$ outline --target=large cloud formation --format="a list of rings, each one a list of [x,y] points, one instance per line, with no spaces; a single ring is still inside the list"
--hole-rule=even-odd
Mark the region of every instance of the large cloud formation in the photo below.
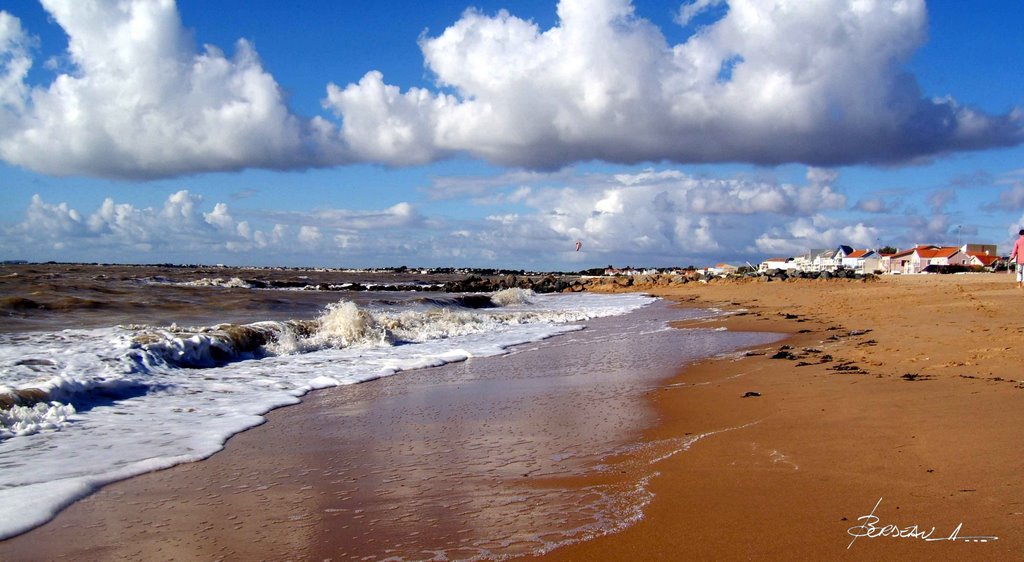
[[[783,181],[768,174],[713,178],[690,175],[678,169],[649,169],[633,172],[578,174],[568,168],[552,174],[513,171],[495,176],[436,178],[426,190],[428,198],[465,203],[480,210],[467,216],[426,215],[416,204],[396,199],[372,209],[324,208],[309,210],[231,210],[225,202],[206,201],[201,195],[184,190],[170,191],[162,205],[142,206],[108,198],[92,210],[33,196],[18,224],[0,224],[0,254],[58,260],[219,262],[258,265],[334,265],[355,266],[410,265],[458,265],[573,270],[609,264],[656,266],[704,265],[721,261],[756,263],[766,257],[785,257],[845,243],[860,248],[892,245],[905,248],[918,243],[953,243],[959,235],[976,236],[978,227],[960,223],[948,208],[952,202],[944,188],[922,195],[921,200],[896,205],[881,201],[882,208],[869,221],[848,213],[850,203],[834,170],[809,168],[803,180]],[[1015,214],[1024,207],[1018,174],[1005,177],[1009,189],[992,195],[992,204]],[[999,244],[1016,238],[1017,222],[1010,236]],[[577,239],[583,243],[582,252],[574,250]]]
[[[658,27],[635,14],[630,0],[563,0],[557,5],[558,25],[546,30],[504,11],[492,16],[470,10],[438,36],[419,40],[425,63],[436,79],[435,88],[400,89],[374,70],[344,87],[329,83],[323,104],[335,118],[300,119],[289,111],[278,86],[247,42],[240,40],[231,59],[212,45],[198,53],[171,0],[86,2],[42,0],[68,35],[73,74],[62,74],[46,88],[25,85],[31,39],[12,16],[0,13],[0,157],[8,162],[52,174],[89,174],[114,177],[160,177],[213,170],[329,166],[361,161],[398,165],[421,164],[462,152],[499,164],[546,170],[593,159],[619,163],[668,160],[681,163],[738,161],[769,165],[795,161],[822,166],[900,162],[957,151],[1014,145],[1024,141],[1024,117],[1020,108],[996,117],[960,105],[952,98],[926,98],[902,66],[926,38],[927,16],[923,0],[794,2],[789,0],[704,0],[683,3],[676,21],[690,27],[703,9],[728,6],[724,16],[698,29],[683,43],[670,45]]]
[[[233,58],[211,45],[196,53],[194,42],[181,23],[173,0],[98,1],[42,0],[45,8],[68,35],[68,57],[74,71],[60,74],[47,88],[25,86],[32,40],[13,16],[0,12],[0,111],[0,155],[5,161],[48,174],[61,175],[78,174],[135,179],[165,177],[198,172],[247,168],[295,168],[324,162],[315,138],[315,126],[289,113],[275,79],[263,69],[257,54],[246,40],[237,41]]]
[[[399,163],[424,161],[462,150],[498,163],[536,168],[556,168],[570,162],[594,159],[622,163],[665,160],[680,162],[742,161],[763,164],[802,162],[818,165],[895,162],[946,152],[1014,144],[1023,141],[1021,111],[995,118],[958,105],[953,99],[923,99],[913,78],[900,69],[925,38],[927,17],[923,0],[881,2],[756,0],[729,0],[726,16],[699,30],[684,43],[670,46],[658,28],[636,16],[628,0],[564,0],[558,6],[559,26],[545,31],[504,11],[492,18],[471,10],[439,36],[420,41],[428,68],[436,74],[438,86],[456,92],[451,96],[414,88],[402,94],[375,71],[343,89],[331,84],[326,104],[344,118],[343,135],[349,146],[363,157]],[[694,12],[720,2],[685,3],[680,20],[687,24]]]
[[[790,250],[808,243],[830,246],[837,240],[862,245],[873,239],[873,229],[860,224],[843,224],[826,218],[820,213],[846,208],[847,198],[832,188],[833,173],[811,168],[803,185],[740,178],[718,179],[693,177],[677,170],[647,170],[636,174],[593,175],[582,178],[579,186],[543,187],[524,186],[513,190],[510,197],[533,212],[490,215],[485,226],[480,226],[474,237],[482,246],[512,246],[507,251],[522,254],[563,252],[562,260],[593,260],[596,255],[611,261],[627,259],[643,263],[682,265],[725,259],[759,259],[760,254]],[[812,221],[795,232],[776,231],[774,224],[797,224],[809,215]],[[586,248],[585,256],[574,253],[573,240],[581,240]]]

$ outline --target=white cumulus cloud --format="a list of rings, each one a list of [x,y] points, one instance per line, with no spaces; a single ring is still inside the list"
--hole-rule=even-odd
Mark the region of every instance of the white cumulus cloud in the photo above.
[[[22,222],[0,228],[0,247],[5,247],[8,252],[30,252],[38,256],[46,255],[47,249],[66,250],[71,253],[59,259],[115,259],[119,261],[160,261],[166,256],[206,255],[218,251],[242,252],[282,241],[283,226],[279,225],[270,232],[255,230],[245,221],[237,223],[224,203],[216,203],[212,212],[202,212],[203,197],[182,189],[168,196],[161,207],[138,207],[130,203],[118,203],[107,197],[95,211],[86,215],[64,203],[54,204],[45,202],[40,195],[33,195]]]
[[[731,259],[742,253],[755,260],[754,240],[767,228],[780,223],[792,223],[797,217],[846,207],[846,197],[824,182],[836,180],[835,174],[817,178],[820,183],[794,184],[738,178],[729,179],[693,177],[677,170],[650,170],[633,173],[581,175],[572,185],[548,186],[524,186],[510,182],[508,190],[517,193],[529,188],[519,203],[532,212],[494,214],[488,217],[486,226],[478,227],[477,241],[482,248],[514,254],[539,253],[545,259],[557,259],[572,263],[596,260],[621,263],[625,259],[637,262],[681,265],[721,260],[727,252]],[[585,252],[575,253],[575,240],[582,241]],[[441,189],[447,194],[449,185],[442,178]],[[536,178],[541,184],[548,180]]]
[[[419,213],[413,205],[403,202],[378,210],[323,209],[309,212],[252,211],[245,219],[234,216],[226,203],[214,202],[211,209],[202,196],[186,190],[179,190],[168,195],[161,205],[143,207],[106,198],[94,212],[81,212],[65,202],[54,204],[37,195],[33,196],[20,223],[0,225],[0,252],[34,260],[148,262],[176,261],[181,262],[306,265],[354,261],[361,265],[381,265],[381,260],[405,260],[421,251],[422,239],[434,224]]]
[[[0,62],[4,63],[0,78],[0,123],[6,125],[0,136],[0,156],[5,161],[48,174],[59,175],[80,174],[120,178],[150,178],[251,167],[286,168],[313,165],[320,157],[312,142],[312,126],[290,114],[276,80],[262,68],[259,58],[249,42],[239,39],[231,57],[212,44],[199,51],[180,20],[173,0],[78,1],[74,0],[43,0],[44,7],[68,35],[68,55],[74,71],[60,74],[47,86],[28,88],[24,82],[27,57],[26,40],[13,16],[0,12]]]
[[[264,68],[252,44],[242,38],[227,52],[216,45],[198,45],[181,20],[173,0],[42,0],[44,7],[68,36],[67,69],[47,84],[29,86],[26,79],[36,41],[13,14],[0,11],[0,159],[45,174],[141,179],[250,168],[289,169],[341,165],[361,161],[400,165],[422,164],[460,154],[531,169],[556,169],[575,162],[745,162],[761,164],[801,162],[818,166],[900,162],[957,151],[1019,144],[1024,138],[1024,113],[1018,109],[996,116],[983,114],[948,97],[927,97],[902,67],[926,38],[927,16],[924,0],[794,2],[787,0],[697,0],[682,4],[676,19],[689,26],[701,12],[725,13],[678,44],[669,44],[661,29],[637,14],[630,0],[563,0],[557,4],[558,24],[546,30],[505,10],[492,15],[470,9],[439,35],[419,39],[425,65],[436,81],[428,87],[391,85],[374,69],[352,83],[347,77],[325,77],[324,115],[306,119],[290,112],[278,81]]]
[[[499,164],[548,169],[592,159],[623,163],[665,160],[680,162],[742,161],[765,164],[803,162],[818,165],[895,162],[952,151],[1018,144],[1024,139],[1020,111],[994,117],[961,106],[952,98],[925,98],[901,66],[924,41],[928,18],[923,0],[887,2],[752,0],[729,0],[727,14],[678,45],[668,44],[661,30],[636,14],[629,0],[562,0],[558,5],[558,25],[545,30],[504,10],[491,17],[471,9],[440,35],[420,40],[427,67],[436,75],[437,85],[455,95],[412,88],[403,93],[375,71],[343,89],[332,84],[326,104],[353,124],[340,132],[355,152],[396,164],[440,158],[453,152],[467,152]],[[678,19],[687,22],[700,10],[723,3],[703,0],[683,6]]]
[[[21,111],[24,107],[27,91],[24,81],[32,64],[30,49],[34,41],[22,28],[19,20],[6,12],[0,11],[0,124],[6,128],[12,125],[2,108],[9,107]]]
[[[800,218],[772,228],[757,238],[754,243],[755,250],[766,255],[784,257],[802,254],[813,248],[835,248],[842,244],[860,248],[872,248],[876,246],[879,229],[859,222],[855,224],[845,224],[822,215],[816,215],[808,218]]]

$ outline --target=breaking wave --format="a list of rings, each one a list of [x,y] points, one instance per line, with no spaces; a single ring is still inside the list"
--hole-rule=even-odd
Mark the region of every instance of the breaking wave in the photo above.
[[[511,288],[499,291],[489,298],[496,306],[503,307],[531,304],[536,296],[535,292],[529,289],[515,288]]]
[[[508,289],[489,295],[464,295],[443,299],[424,299],[418,307],[398,306],[363,307],[345,300],[328,305],[316,319],[258,322],[246,324],[221,324],[205,327],[169,327],[129,326],[97,332],[69,331],[51,335],[35,346],[40,353],[35,359],[22,358],[4,365],[21,374],[22,384],[0,385],[0,440],[62,427],[78,412],[101,402],[148,394],[162,389],[153,375],[184,369],[206,370],[244,361],[306,354],[324,350],[381,349],[480,334],[496,334],[525,325],[555,325],[585,320],[595,314],[581,309],[541,309],[529,306],[537,296],[530,290]],[[47,345],[53,350],[48,356],[59,357],[57,349],[77,348],[86,365],[44,358]],[[451,356],[465,358],[464,351]],[[338,384],[324,379],[324,385]]]
[[[146,330],[135,337],[133,359],[146,367],[162,363],[189,368],[216,367],[230,362],[348,347],[381,347],[443,339],[528,323],[562,323],[582,320],[588,317],[583,312],[517,311],[480,312],[482,299],[492,307],[502,308],[529,303],[534,292],[521,289],[508,289],[492,295],[467,295],[445,302],[430,298],[429,303],[437,306],[419,310],[404,310],[398,311],[365,309],[350,301],[342,301],[329,305],[317,319],[254,323],[245,325],[223,324],[207,328]]]

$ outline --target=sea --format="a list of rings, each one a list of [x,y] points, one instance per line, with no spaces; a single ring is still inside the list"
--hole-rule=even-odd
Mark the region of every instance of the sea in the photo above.
[[[516,441],[517,461],[488,461],[487,450],[457,454],[462,459],[483,454],[473,462],[446,464],[444,473],[471,472],[490,462],[548,477],[566,476],[602,466],[604,458],[629,451],[643,428],[655,421],[641,397],[690,362],[776,341],[776,334],[734,333],[719,329],[671,329],[673,321],[716,317],[722,311],[676,307],[643,293],[601,294],[588,293],[538,294],[518,287],[481,295],[439,291],[445,282],[462,278],[455,273],[159,266],[24,264],[0,266],[0,541],[48,523],[61,510],[110,483],[215,455],[231,437],[265,422],[267,412],[301,402],[310,392],[335,392],[334,407],[344,412],[352,434],[378,432],[382,417],[404,424],[388,411],[388,400],[338,392],[340,388],[391,388],[419,397],[473,387],[471,404],[447,396],[444,415],[454,417],[452,410],[482,408],[498,424],[530,410],[532,420],[547,420]],[[581,532],[580,518],[541,517],[530,536],[547,538],[517,542],[519,551],[493,546],[472,550],[476,559],[545,551],[569,541],[614,531],[640,517],[649,497],[637,481],[617,499],[601,493],[581,509],[589,526]],[[651,461],[687,448],[689,441],[664,445]],[[532,409],[515,404],[508,397],[530,401]]]

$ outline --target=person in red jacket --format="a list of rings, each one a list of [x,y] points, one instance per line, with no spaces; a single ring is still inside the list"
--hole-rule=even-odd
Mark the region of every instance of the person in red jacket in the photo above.
[[[1019,236],[1014,245],[1009,259],[1016,263],[1016,277],[1018,284],[1018,288],[1024,288],[1024,229],[1019,230]]]

